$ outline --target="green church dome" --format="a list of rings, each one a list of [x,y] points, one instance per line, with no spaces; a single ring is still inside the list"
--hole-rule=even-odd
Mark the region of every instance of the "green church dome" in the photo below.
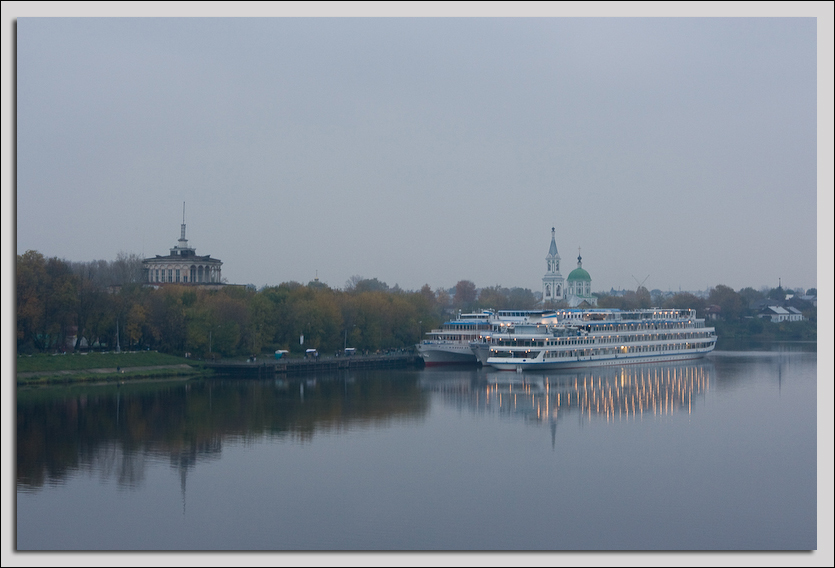
[[[586,270],[582,268],[582,257],[578,255],[578,266],[568,275],[567,280],[570,281],[586,281],[590,282],[591,278],[589,274]]]
[[[572,281],[591,281],[590,275],[584,268],[578,267],[571,272],[567,278],[567,280]]]

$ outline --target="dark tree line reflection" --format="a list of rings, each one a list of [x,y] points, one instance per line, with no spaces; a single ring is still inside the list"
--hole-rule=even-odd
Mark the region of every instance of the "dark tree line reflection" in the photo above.
[[[427,413],[429,395],[418,388],[416,372],[406,371],[395,374],[359,373],[293,380],[257,381],[231,378],[196,381],[112,386],[19,390],[17,398],[17,483],[20,490],[35,490],[45,484],[61,483],[77,471],[103,476],[129,488],[141,484],[147,460],[169,459],[172,468],[180,470],[184,486],[186,472],[199,462],[219,458],[225,441],[287,438],[303,443],[312,439],[317,432],[359,428],[403,420],[419,420]]]

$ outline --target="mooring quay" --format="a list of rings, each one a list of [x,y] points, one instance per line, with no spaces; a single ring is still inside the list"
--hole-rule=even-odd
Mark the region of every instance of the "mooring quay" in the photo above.
[[[268,358],[245,361],[219,361],[205,362],[205,366],[223,373],[238,374],[254,378],[271,378],[278,374],[298,374],[321,373],[342,370],[394,368],[403,368],[413,366],[423,366],[423,360],[416,353],[403,351],[385,354],[356,355],[339,357],[327,357],[300,359],[289,358],[273,359]]]

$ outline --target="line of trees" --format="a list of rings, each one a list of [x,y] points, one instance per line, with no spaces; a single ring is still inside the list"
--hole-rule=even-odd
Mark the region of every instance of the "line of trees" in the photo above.
[[[311,346],[325,353],[341,350],[345,346],[371,351],[409,347],[419,341],[423,332],[440,325],[452,312],[485,309],[535,309],[539,298],[529,289],[492,286],[478,289],[472,281],[460,280],[454,288],[432,290],[427,284],[417,291],[404,291],[373,278],[352,277],[341,291],[314,280],[306,285],[290,281],[256,290],[254,286],[224,286],[218,290],[171,284],[155,288],[141,283],[142,257],[121,253],[115,261],[70,262],[31,251],[17,256],[16,274],[17,300],[17,353],[49,352],[78,349],[151,349],[173,354],[191,353],[196,357],[227,357],[255,355],[280,349],[298,353]],[[663,307],[696,308],[701,317],[708,305],[720,305],[723,318],[730,321],[749,315],[748,306],[763,293],[747,288],[737,292],[720,284],[706,300],[685,292],[663,300]],[[619,296],[601,295],[598,306],[626,309],[658,306],[645,288]],[[786,294],[781,288],[773,292],[775,297]]]
[[[460,281],[454,289],[433,291],[427,284],[418,291],[405,291],[374,279],[353,276],[340,291],[314,280],[306,285],[290,282],[257,290],[252,286],[225,286],[215,290],[184,285],[145,286],[141,281],[141,256],[122,254],[114,261],[70,262],[31,251],[17,256],[16,275],[17,297],[17,353],[51,352],[78,349],[151,349],[174,354],[192,353],[195,357],[246,356],[285,349],[298,353],[311,346],[323,352],[339,351],[345,346],[371,351],[409,347],[418,342],[423,332],[439,325],[450,311],[476,309],[477,290],[472,282]],[[481,292],[497,308],[521,303],[530,308],[537,302],[531,291],[496,287]]]
[[[779,287],[760,291],[750,287],[743,288],[738,292],[728,286],[720,284],[712,288],[707,297],[700,297],[689,292],[681,292],[663,298],[658,294],[652,295],[643,285],[635,291],[629,291],[621,295],[598,294],[598,308],[615,308],[627,310],[655,307],[670,308],[695,308],[699,317],[707,317],[709,312],[716,314],[716,318],[726,321],[735,321],[756,316],[762,305],[792,306],[797,307],[803,314],[805,319],[812,320],[816,318],[816,309],[813,303],[794,297],[794,290]],[[807,293],[814,297],[817,293],[816,289],[810,289]]]
[[[598,307],[628,310],[654,307],[671,308],[695,308],[698,317],[710,319],[720,338],[779,340],[817,340],[817,309],[815,305],[794,295],[794,291],[780,287],[760,290],[749,287],[736,291],[728,286],[720,284],[712,288],[706,298],[687,292],[682,292],[665,297],[658,294],[652,294],[644,287],[618,295],[598,294]],[[757,317],[762,307],[768,305],[797,308],[803,314],[803,321],[787,321],[775,323]],[[805,293],[810,296],[816,296],[817,290],[812,288]]]

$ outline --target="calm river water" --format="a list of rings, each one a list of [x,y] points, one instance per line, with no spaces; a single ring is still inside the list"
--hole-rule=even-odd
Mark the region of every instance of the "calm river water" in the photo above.
[[[716,352],[701,361],[542,375],[505,373],[473,368],[375,371],[265,381],[222,379],[25,390],[17,391],[17,549],[24,550],[805,550],[817,549],[817,467],[816,352],[814,347],[787,346],[772,351]]]

